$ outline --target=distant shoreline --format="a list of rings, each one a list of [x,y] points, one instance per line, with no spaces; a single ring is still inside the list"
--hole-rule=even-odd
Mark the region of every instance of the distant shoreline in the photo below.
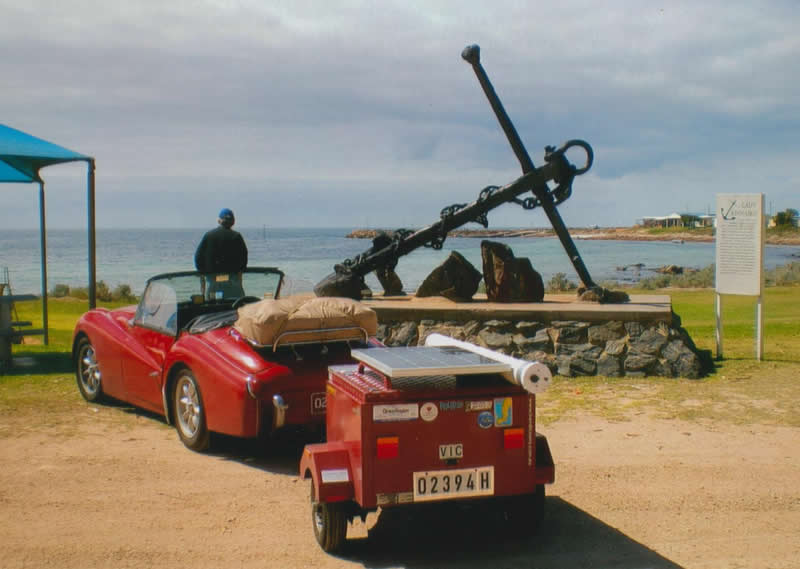
[[[685,230],[668,230],[660,231],[642,227],[623,227],[593,228],[568,228],[573,240],[653,241],[686,242],[714,242],[714,236],[709,229]],[[491,239],[496,238],[543,238],[556,236],[554,230],[541,228],[535,229],[459,229],[451,231],[447,236],[454,237]],[[800,245],[800,231],[791,233],[767,234],[766,243],[772,245]],[[356,229],[345,237],[359,239],[372,239],[381,231],[386,231],[391,234],[390,230],[370,229]]]

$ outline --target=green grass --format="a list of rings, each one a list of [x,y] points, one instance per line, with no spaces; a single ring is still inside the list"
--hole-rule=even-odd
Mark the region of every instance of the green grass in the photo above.
[[[651,377],[647,378],[555,377],[551,389],[538,397],[538,420],[544,425],[563,418],[592,414],[614,421],[630,420],[640,415],[700,422],[723,422],[741,424],[762,424],[800,427],[800,407],[795,403],[800,397],[800,300],[800,287],[767,287],[764,299],[764,362],[754,360],[755,298],[725,295],[723,307],[724,329],[724,357],[708,377],[698,380]],[[52,298],[49,303],[50,345],[16,345],[12,347],[15,365],[0,376],[0,416],[12,413],[44,418],[53,408],[65,412],[85,412],[88,408],[81,398],[75,385],[70,354],[72,330],[77,319],[87,308],[87,302]],[[699,348],[715,351],[714,290],[663,289],[657,292],[671,295],[673,308]],[[35,301],[17,304],[20,319],[33,321],[35,327],[41,327],[41,304]],[[121,303],[100,303],[101,306],[114,307]]]
[[[762,424],[800,427],[800,409],[795,402],[800,395],[800,299],[800,287],[767,287],[763,300],[764,320],[764,360],[755,360],[755,297],[723,296],[723,359],[715,362],[715,370],[703,380],[660,378],[635,379],[586,377],[572,378],[555,377],[550,390],[538,398],[539,420],[544,424],[570,416],[575,417],[588,413],[619,421],[631,419],[642,414],[667,419],[680,419],[703,422],[719,421],[738,424]],[[692,290],[663,289],[658,292],[670,295],[673,307],[698,348],[711,350],[715,356],[715,293],[712,289]]]

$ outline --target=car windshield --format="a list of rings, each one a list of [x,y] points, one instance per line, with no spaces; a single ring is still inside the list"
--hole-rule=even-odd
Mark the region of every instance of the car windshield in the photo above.
[[[161,331],[173,335],[194,317],[204,314],[209,314],[232,309],[235,301],[243,297],[252,297],[252,300],[270,298],[278,298],[283,280],[283,272],[275,268],[247,268],[242,273],[230,274],[226,273],[206,274],[195,272],[180,272],[157,275],[148,280],[134,319],[136,324]]]

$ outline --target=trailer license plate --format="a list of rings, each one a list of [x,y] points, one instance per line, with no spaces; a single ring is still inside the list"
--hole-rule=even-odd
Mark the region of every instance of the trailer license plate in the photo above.
[[[413,501],[428,501],[487,495],[494,495],[494,466],[489,466],[475,468],[439,471],[413,472]]]

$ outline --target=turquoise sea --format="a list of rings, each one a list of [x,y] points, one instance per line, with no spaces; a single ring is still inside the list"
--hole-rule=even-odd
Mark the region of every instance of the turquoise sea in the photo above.
[[[250,266],[273,266],[282,269],[287,275],[286,293],[306,292],[333,270],[333,266],[366,250],[371,244],[371,240],[346,238],[353,228],[252,228],[237,228],[245,237],[249,251]],[[147,278],[157,273],[193,269],[194,249],[208,227],[203,229],[97,229],[97,280],[103,280],[112,289],[119,284],[129,284],[135,293],[140,293]],[[632,282],[653,274],[653,269],[671,264],[700,269],[713,263],[715,256],[714,243],[690,243],[575,240],[577,247],[594,281]],[[88,244],[85,230],[51,230],[47,231],[48,289],[52,290],[55,285],[85,286],[88,281]],[[14,293],[38,293],[41,287],[39,230],[0,230],[0,269],[8,267]],[[401,259],[396,270],[408,291],[415,290],[422,280],[455,249],[481,270],[480,238],[448,238],[440,252],[422,247]],[[561,271],[577,284],[578,279],[558,239],[554,237],[491,239],[509,244],[517,257],[528,257],[546,281]],[[769,269],[799,259],[800,246],[767,246],[764,265]],[[366,281],[375,292],[383,290],[371,274]],[[639,263],[644,265],[642,271],[617,269]]]

